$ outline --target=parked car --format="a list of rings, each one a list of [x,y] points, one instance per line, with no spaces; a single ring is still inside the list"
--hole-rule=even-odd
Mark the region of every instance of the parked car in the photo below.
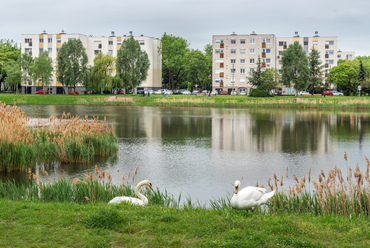
[[[187,90],[186,90],[181,93],[184,95],[191,95],[191,92]]]
[[[69,90],[68,94],[73,94],[71,95],[78,94],[80,93],[77,91],[72,91],[74,90],[70,91]]]
[[[321,94],[324,95],[333,95],[333,91],[331,90],[326,90]]]
[[[117,94],[125,94],[125,93],[123,89],[119,89],[117,92]]]
[[[173,92],[173,94],[182,94],[182,90],[178,89],[175,89]]]
[[[36,94],[48,94],[48,93],[47,89],[42,89],[38,91],[36,91]]]
[[[214,89],[211,93],[211,95],[217,95],[219,93],[215,90]]]
[[[148,91],[149,95],[155,94],[154,91],[155,90],[150,90]]]
[[[343,96],[343,93],[341,92],[336,92],[338,91],[332,93],[334,94],[332,95]]]
[[[203,95],[207,95],[208,93],[208,91],[206,90],[204,90],[202,91]]]
[[[172,95],[173,93],[173,91],[171,90],[166,90],[162,93],[168,95]]]
[[[307,91],[301,91],[297,94],[300,95],[309,95],[309,92]]]
[[[230,95],[237,95],[237,93],[234,89],[233,91],[231,91]]]
[[[240,91],[239,95],[247,95],[247,92],[245,91]]]
[[[153,94],[160,95],[162,94],[162,90],[157,90],[153,92],[155,93]]]
[[[199,91],[197,90],[195,90],[190,94],[195,95],[199,93]]]
[[[223,91],[219,94],[222,95],[228,95],[227,91]]]
[[[275,95],[278,96],[282,96],[282,91],[280,90],[276,91],[275,90]]]

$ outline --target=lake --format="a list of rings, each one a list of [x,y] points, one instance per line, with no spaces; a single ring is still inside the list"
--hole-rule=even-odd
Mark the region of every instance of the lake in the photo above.
[[[126,176],[138,166],[138,173],[133,184],[143,179],[148,179],[162,191],[166,190],[177,198],[181,194],[183,200],[188,197],[205,205],[211,199],[219,199],[233,193],[233,182],[240,179],[243,187],[258,182],[270,190],[267,184],[268,178],[273,178],[273,172],[280,178],[288,168],[291,184],[293,172],[300,178],[312,169],[312,178],[316,179],[321,168],[325,173],[336,166],[340,168],[345,176],[347,165],[353,168],[358,164],[364,173],[366,169],[365,156],[370,157],[370,114],[366,112],[355,112],[282,109],[173,107],[112,106],[54,105],[49,106],[33,105],[20,105],[21,109],[31,118],[47,118],[51,116],[60,117],[64,112],[80,116],[98,116],[102,120],[106,117],[107,122],[113,126],[119,142],[119,151],[116,158],[97,158],[92,164],[65,164],[45,165],[50,177],[42,180],[52,181],[62,177],[73,178],[81,178],[86,173],[94,172],[95,164],[101,169],[111,172],[114,184],[120,184],[123,171]],[[27,181],[27,175],[14,172],[9,174],[0,174],[1,178],[14,179],[19,182]],[[342,158],[346,150],[348,157],[347,162]],[[284,188],[290,181],[284,178]]]

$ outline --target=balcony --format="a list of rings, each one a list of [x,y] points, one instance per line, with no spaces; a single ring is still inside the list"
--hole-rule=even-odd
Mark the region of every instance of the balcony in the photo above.
[[[262,42],[262,48],[266,48],[266,43],[264,42]]]
[[[329,64],[325,64],[325,68],[329,68]]]
[[[32,42],[27,43],[30,45],[28,46],[32,46]]]
[[[329,44],[325,44],[325,49],[329,49]]]
[[[221,71],[219,75],[221,76],[219,77],[224,77],[224,73],[222,72]]]
[[[325,58],[329,58],[329,54],[325,54]]]
[[[264,62],[261,64],[264,69],[266,67],[266,63]]]
[[[220,68],[224,68],[224,63],[220,63]]]
[[[266,58],[266,53],[263,52],[262,54],[262,58]]]
[[[224,48],[224,43],[220,43],[220,48]]]
[[[283,49],[287,49],[287,45],[285,45],[284,44]]]
[[[220,58],[224,58],[224,53],[220,53]]]

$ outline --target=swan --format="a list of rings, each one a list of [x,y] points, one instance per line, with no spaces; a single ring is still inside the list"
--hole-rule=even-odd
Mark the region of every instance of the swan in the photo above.
[[[118,204],[124,202],[128,202],[134,205],[144,206],[148,204],[148,199],[144,195],[140,193],[140,189],[143,185],[147,185],[148,186],[153,190],[151,182],[148,180],[144,180],[139,183],[138,184],[135,189],[135,193],[140,199],[133,197],[122,196],[113,198],[112,200],[107,203],[110,204]]]
[[[253,210],[261,205],[265,204],[268,200],[270,198],[274,195],[275,191],[274,191],[267,193],[265,188],[261,188],[257,187],[249,186],[239,190],[240,185],[240,181],[236,180],[238,181],[235,181],[235,193],[232,198],[230,202],[232,208],[240,210],[246,209],[247,210],[251,209],[253,212]]]

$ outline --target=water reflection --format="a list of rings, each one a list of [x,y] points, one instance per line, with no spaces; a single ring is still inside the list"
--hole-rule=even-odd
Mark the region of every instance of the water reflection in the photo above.
[[[207,200],[223,196],[232,191],[231,183],[238,179],[244,181],[242,185],[253,185],[257,181],[267,186],[267,180],[274,172],[281,177],[287,168],[299,177],[305,175],[311,167],[313,177],[320,169],[329,170],[336,165],[344,171],[346,167],[343,154],[346,150],[353,167],[357,164],[365,168],[364,156],[369,156],[370,120],[369,112],[350,112],[267,109],[246,109],[175,107],[102,106],[26,106],[20,106],[30,118],[46,118],[51,115],[59,117],[65,112],[74,115],[104,118],[112,125],[119,139],[119,152],[116,158],[98,158],[91,164],[46,165],[51,180],[63,177],[82,177],[84,173],[93,172],[96,163],[103,170],[112,171],[114,183],[119,183],[122,172],[132,171],[139,165],[138,179],[149,179],[158,187],[167,189],[170,193],[188,195],[194,200]],[[17,180],[25,180],[21,174],[14,173],[0,176]]]

